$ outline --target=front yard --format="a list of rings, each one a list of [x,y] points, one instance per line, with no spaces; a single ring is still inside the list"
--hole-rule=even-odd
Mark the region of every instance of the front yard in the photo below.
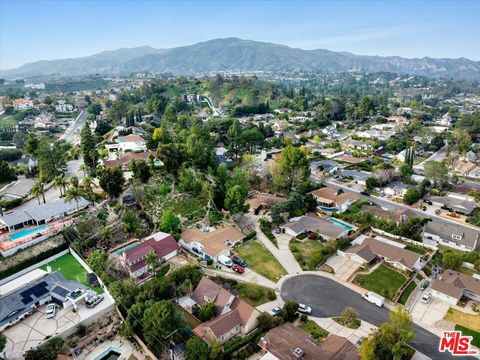
[[[403,291],[398,301],[401,304],[405,305],[409,297],[417,285],[413,280]]]
[[[327,337],[329,335],[328,331],[324,329],[317,324],[313,321],[311,320],[307,320],[307,321],[303,323],[303,321],[299,326],[299,328],[311,335],[314,339],[320,342],[324,341]]]
[[[444,318],[444,319],[453,323],[476,331],[480,331],[480,315],[468,314],[460,311],[453,308],[449,308]]]
[[[306,240],[302,242],[295,240],[291,240],[289,244],[290,250],[299,264],[303,270],[314,270],[321,264],[328,253],[330,252],[328,248],[321,242],[317,240]]]
[[[362,274],[357,275],[354,280],[354,283],[368,290],[372,291],[381,295],[388,299],[392,300],[400,287],[401,287],[406,280],[406,277],[402,274],[382,264],[375,270],[371,273],[366,275]]]
[[[271,289],[258,285],[251,284],[247,283],[238,282],[233,288],[238,291],[240,297],[245,301],[251,305],[255,307],[264,303],[275,300],[276,298],[275,292]]]
[[[286,271],[277,260],[263,244],[255,240],[250,240],[235,248],[235,250],[239,256],[247,261],[248,265],[252,270],[265,277],[275,282],[279,280],[281,276],[286,275]]]

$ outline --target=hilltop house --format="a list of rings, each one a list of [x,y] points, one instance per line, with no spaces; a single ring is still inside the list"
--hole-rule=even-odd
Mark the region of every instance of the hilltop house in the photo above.
[[[104,147],[110,152],[118,152],[122,153],[129,152],[145,152],[147,149],[146,145],[146,141],[139,135],[135,134],[129,134],[131,135],[117,137],[115,144],[108,144]]]
[[[149,275],[148,270],[147,257],[150,252],[154,252],[159,262],[164,262],[176,256],[179,247],[172,235],[162,232],[158,232],[146,238],[138,245],[128,249],[122,253],[122,263],[130,275],[132,277],[136,279],[141,278],[145,278],[145,275]]]
[[[338,193],[338,191],[332,188],[328,187],[324,187],[313,191],[311,193],[317,201],[318,206],[321,210],[341,213],[347,210],[349,206],[359,199],[359,197],[353,193],[349,192],[342,192]]]
[[[221,255],[230,256],[230,249],[241,242],[246,237],[243,233],[233,226],[227,226],[218,228],[206,227],[201,229],[188,229],[182,232],[179,244],[186,249],[191,252],[206,260],[212,260],[216,261],[218,256]]]

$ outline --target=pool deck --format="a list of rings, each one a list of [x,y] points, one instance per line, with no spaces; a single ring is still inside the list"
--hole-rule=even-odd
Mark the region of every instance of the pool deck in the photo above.
[[[134,351],[134,348],[132,344],[118,335],[114,340],[104,342],[100,344],[90,351],[88,352],[82,352],[79,356],[75,357],[80,360],[95,360],[95,358],[101,355],[111,347],[119,350],[122,352],[118,359],[119,360],[127,359],[131,356]]]

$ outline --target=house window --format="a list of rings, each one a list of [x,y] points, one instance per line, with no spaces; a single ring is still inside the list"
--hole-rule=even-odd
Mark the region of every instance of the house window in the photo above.
[[[224,339],[224,335],[221,335],[220,338],[221,341],[225,340]]]

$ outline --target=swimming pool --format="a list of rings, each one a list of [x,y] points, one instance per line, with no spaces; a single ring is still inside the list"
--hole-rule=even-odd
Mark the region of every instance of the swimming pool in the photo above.
[[[139,242],[134,242],[130,244],[129,245],[119,249],[114,252],[114,254],[119,256],[124,252],[139,245],[141,243]]]
[[[103,352],[100,355],[96,356],[94,360],[115,360],[119,358],[122,353],[122,350],[116,347],[111,346]]]
[[[13,233],[8,235],[12,240],[17,240],[21,238],[36,234],[37,233],[50,227],[48,226],[50,225],[44,225],[36,227],[24,229]]]
[[[333,218],[330,218],[327,220],[347,230],[352,230],[353,228],[353,226],[347,224],[337,220]]]
[[[327,207],[323,206],[319,206],[317,207],[324,211],[328,212],[335,213],[339,211],[339,209],[335,207]]]

